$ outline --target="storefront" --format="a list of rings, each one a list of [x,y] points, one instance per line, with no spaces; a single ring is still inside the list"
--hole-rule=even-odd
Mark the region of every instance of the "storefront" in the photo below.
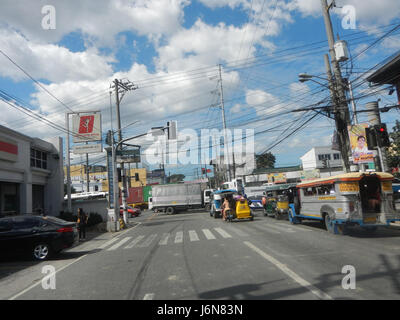
[[[55,138],[49,141],[28,137],[6,127],[0,125],[0,216],[16,215],[30,213],[44,213],[57,216],[62,209],[63,193],[63,171],[62,138]]]

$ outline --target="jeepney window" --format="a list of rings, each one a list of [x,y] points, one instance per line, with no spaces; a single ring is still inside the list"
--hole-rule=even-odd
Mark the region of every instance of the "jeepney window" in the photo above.
[[[335,189],[333,184],[331,185],[326,185],[318,187],[317,188],[318,195],[330,195],[335,193]]]

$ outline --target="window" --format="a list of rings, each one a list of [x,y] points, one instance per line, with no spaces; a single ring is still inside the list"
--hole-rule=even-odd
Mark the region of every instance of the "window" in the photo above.
[[[40,225],[40,221],[36,218],[32,217],[17,217],[13,218],[13,228],[18,230],[19,229],[29,229],[34,227],[38,227]]]
[[[335,160],[339,160],[341,158],[339,153],[335,153],[334,155],[333,153],[334,159]]]
[[[319,154],[318,156],[318,160],[322,161],[323,160],[331,160],[331,155],[329,154]]]
[[[31,167],[39,168],[43,169],[47,169],[47,153],[31,148],[31,152],[30,163]]]
[[[330,195],[335,194],[335,188],[333,184],[329,185],[323,185],[315,187],[310,187],[303,189],[304,191],[304,196],[315,196]]]

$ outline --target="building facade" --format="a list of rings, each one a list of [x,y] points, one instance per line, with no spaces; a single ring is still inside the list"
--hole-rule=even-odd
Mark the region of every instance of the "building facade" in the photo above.
[[[64,187],[63,182],[63,150],[62,139],[59,137],[50,139],[46,141],[36,138],[30,137],[0,125],[0,216],[17,215],[31,213],[45,213],[49,215],[58,216],[62,208]]]
[[[340,151],[334,150],[330,147],[320,146],[322,147],[315,147],[310,150],[300,158],[302,162],[302,166],[304,171],[309,171],[318,170],[320,173],[320,177],[326,177],[330,175],[339,174],[344,173],[343,169],[341,156]]]

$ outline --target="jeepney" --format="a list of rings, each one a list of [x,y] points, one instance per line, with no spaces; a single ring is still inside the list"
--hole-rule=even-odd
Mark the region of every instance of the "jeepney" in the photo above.
[[[388,173],[378,172],[364,173],[359,172],[355,173],[349,173],[303,182],[297,185],[299,200],[299,204],[296,209],[294,204],[290,204],[289,219],[293,224],[300,223],[305,219],[312,219],[322,221],[329,232],[336,234],[343,234],[347,231],[346,227],[351,226],[358,225],[369,231],[374,231],[377,227],[388,225],[392,222],[396,221],[400,221],[400,213],[394,209],[392,184],[393,176]]]
[[[265,187],[264,196],[262,202],[264,209],[264,215],[267,216],[271,215],[279,220],[288,217],[289,207],[290,202],[293,204],[295,200],[296,190],[296,183],[291,183],[289,184],[278,184],[271,186]]]

